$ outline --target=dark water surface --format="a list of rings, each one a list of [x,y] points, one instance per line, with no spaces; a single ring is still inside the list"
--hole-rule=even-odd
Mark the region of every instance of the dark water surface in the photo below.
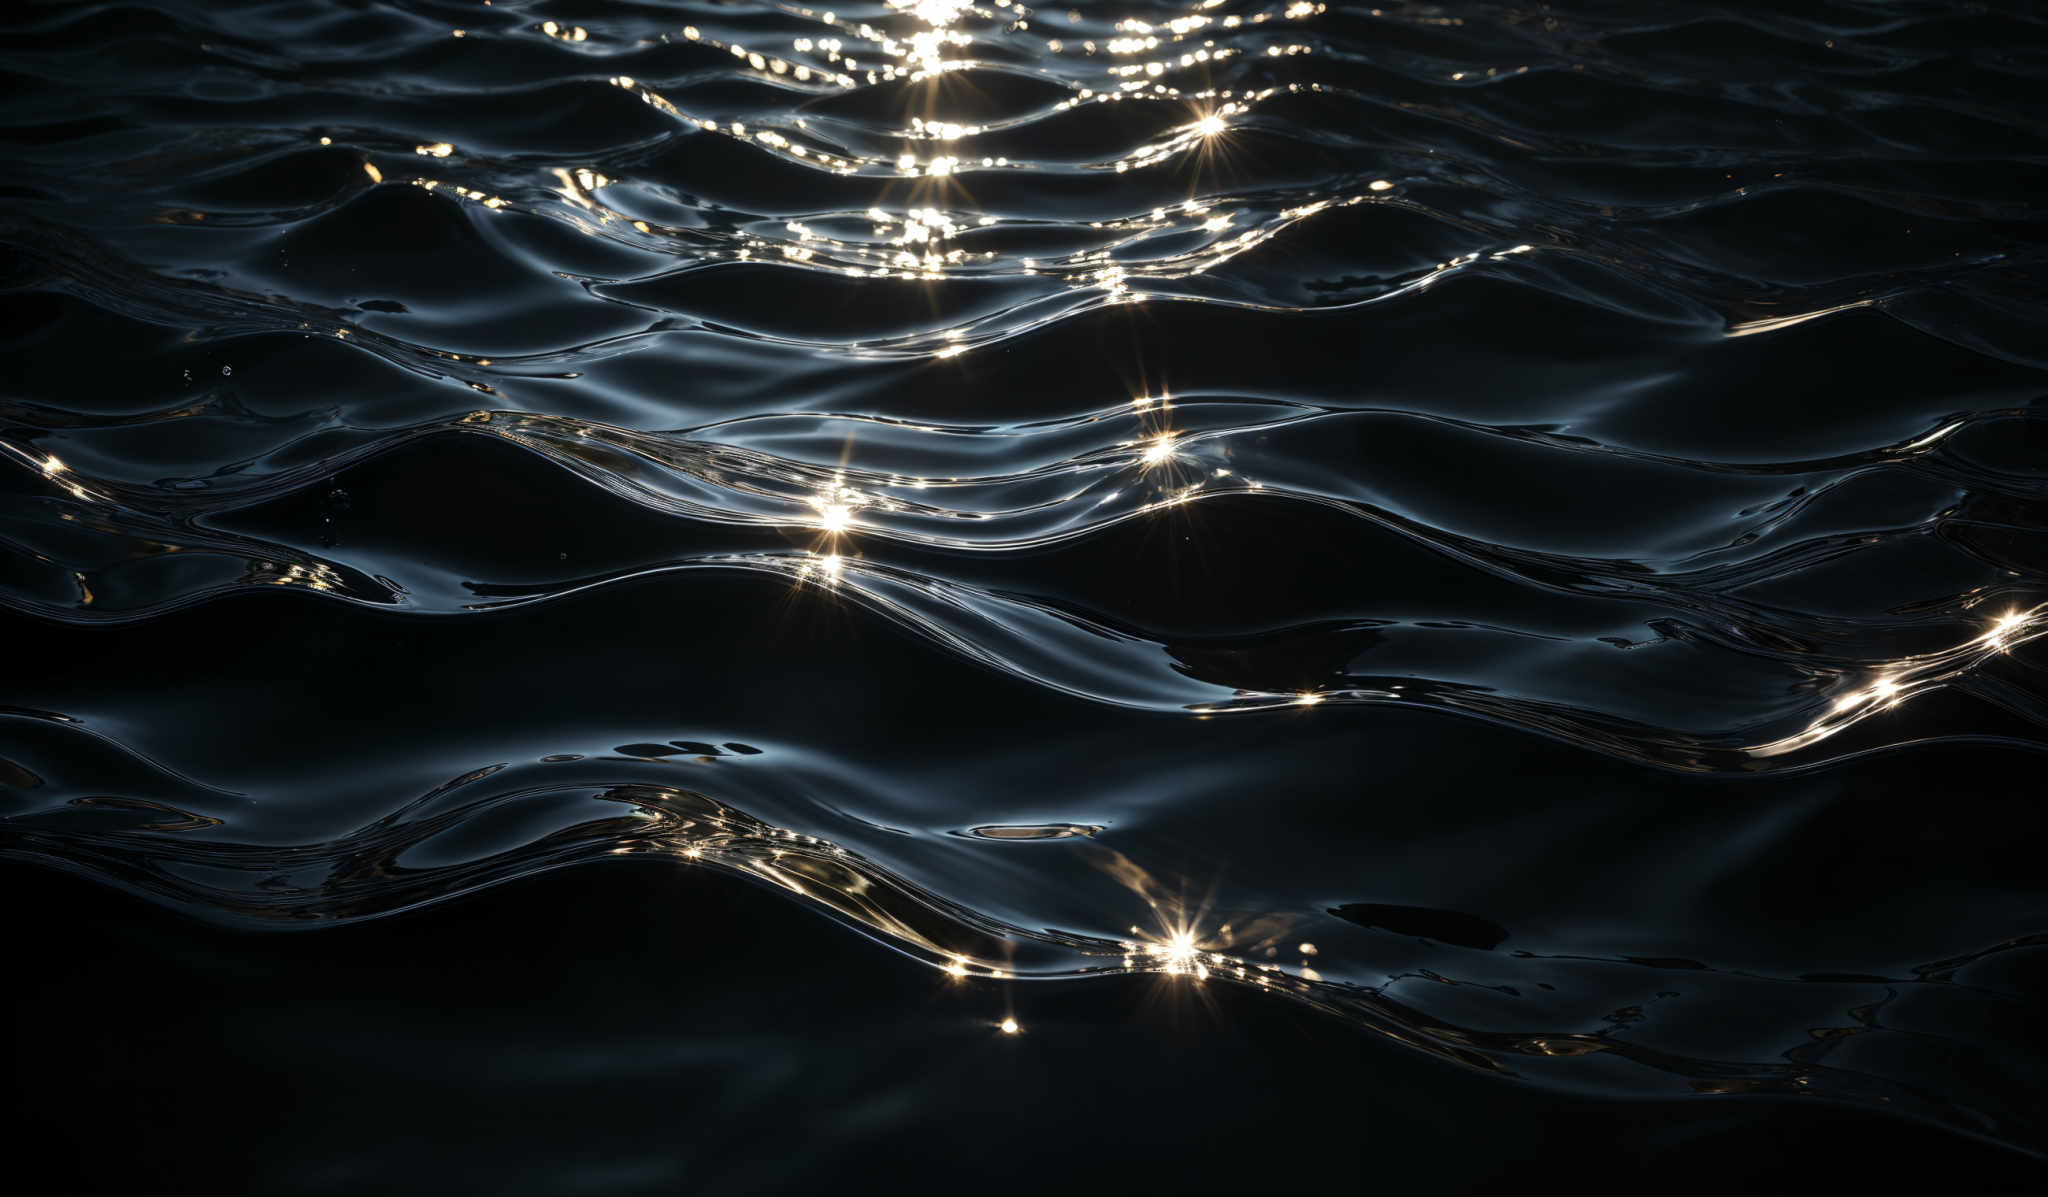
[[[11,1122],[22,1143],[71,1146],[81,1184],[298,1191],[669,1191],[1521,1187],[1556,1169],[1591,1187],[1921,1179],[1993,1189],[2039,1182],[2047,1144],[2048,874],[2048,25],[2030,4],[1571,5],[1021,4],[152,3],[12,5],[0,19],[0,645],[0,887],[13,914]]]

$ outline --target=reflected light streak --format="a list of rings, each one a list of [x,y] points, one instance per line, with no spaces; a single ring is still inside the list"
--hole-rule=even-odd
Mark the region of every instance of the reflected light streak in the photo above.
[[[1748,750],[1752,756],[1769,757],[1786,754],[1826,740],[1874,714],[1894,710],[1907,699],[1939,688],[2014,646],[2048,631],[2048,603],[2025,610],[2010,610],[1997,617],[1986,631],[1946,651],[1896,663],[1865,685],[1840,696],[1802,731]]]

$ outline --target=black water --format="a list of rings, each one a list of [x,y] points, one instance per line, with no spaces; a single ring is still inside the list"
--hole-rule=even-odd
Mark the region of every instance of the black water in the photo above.
[[[1590,5],[857,5],[300,2],[17,5],[0,18],[0,294],[6,342],[0,408],[0,871],[12,932],[10,1134],[21,1157],[61,1149],[79,1187],[300,1191],[1286,1190],[1928,1183],[2019,1188],[2042,1180],[2048,758],[2048,25],[2026,4]]]

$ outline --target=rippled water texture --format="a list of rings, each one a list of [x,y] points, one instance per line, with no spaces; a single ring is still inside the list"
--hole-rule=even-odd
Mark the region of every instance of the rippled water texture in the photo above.
[[[1223,0],[1042,9],[951,1],[850,4],[302,3],[10,6],[0,49],[6,377],[0,405],[0,593],[11,663],[0,704],[0,853],[92,876],[217,922],[299,927],[375,917],[543,870],[628,853],[755,879],[969,983],[1129,972],[1270,991],[1462,1066],[1600,1094],[1819,1094],[2041,1151],[2042,749],[2048,746],[2048,252],[2048,28],[2027,4],[1368,6]]]

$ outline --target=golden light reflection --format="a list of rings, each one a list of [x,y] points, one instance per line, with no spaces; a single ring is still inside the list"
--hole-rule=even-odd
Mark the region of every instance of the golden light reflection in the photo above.
[[[1171,930],[1164,940],[1143,944],[1144,950],[1162,962],[1163,971],[1171,975],[1191,975],[1204,981],[1209,977],[1208,969],[1201,959],[1202,953],[1192,929],[1180,928]]]
[[[1148,469],[1156,468],[1177,459],[1179,454],[1177,433],[1166,431],[1160,433],[1149,441],[1140,454],[1140,461]]]
[[[603,797],[628,805],[639,818],[631,842],[614,849],[617,853],[657,852],[760,879],[877,933],[931,963],[952,981],[1011,979],[1014,946],[1006,932],[973,924],[965,909],[934,906],[934,898],[839,845],[810,834],[770,825],[704,794],[666,786],[630,784],[609,791]],[[715,768],[721,758],[697,756],[696,761]]]
[[[1990,646],[2002,650],[2008,648],[2010,643],[2026,626],[2031,614],[2014,610],[2000,616],[1984,637]]]
[[[2012,609],[1995,616],[1986,630],[1948,650],[1899,661],[1878,670],[1868,680],[1841,693],[1806,728],[1794,734],[1748,749],[1752,756],[1767,757],[1783,755],[1829,739],[1866,718],[1895,709],[1914,696],[1940,688],[1969,671],[2027,641],[2048,632],[2048,603],[2025,610]]]
[[[1765,318],[1730,324],[1724,332],[1724,337],[1733,338],[1780,330],[1846,311],[1877,305],[1881,300],[1874,298],[1868,298],[1831,306],[1807,312],[1775,317]]]
[[[90,485],[70,466],[54,454],[41,453],[0,440],[0,450],[18,459],[26,466],[37,473],[74,499],[85,500],[112,501],[110,496]]]
[[[1214,979],[1297,993],[1307,992],[1307,985],[1325,982],[1323,974],[1309,965],[1306,958],[1317,953],[1314,944],[1301,944],[1301,959],[1290,972],[1281,964],[1249,961],[1245,951],[1258,951],[1270,959],[1277,955],[1279,939],[1294,920],[1286,916],[1265,916],[1240,929],[1224,924],[1207,937],[1195,927],[1194,916],[1156,907],[1166,924],[1161,934],[1149,935],[1136,925],[1128,928],[1132,939],[1121,943],[1123,970],[1206,982]],[[1231,952],[1233,945],[1241,945],[1242,951]]]
[[[1290,967],[1271,960],[1290,938],[1294,916],[1269,915],[1201,930],[1204,911],[1190,909],[1126,856],[1084,838],[1070,842],[1086,845],[1112,875],[1135,890],[1159,916],[1160,933],[1150,936],[1133,925],[1130,940],[1001,926],[915,886],[830,840],[767,824],[704,794],[668,786],[629,784],[608,791],[602,797],[625,804],[636,818],[629,839],[611,848],[613,855],[653,852],[758,878],[874,932],[934,966],[948,985],[1015,979],[1020,952],[1035,963],[1023,973],[1036,976],[1071,976],[1106,971],[1098,962],[1122,957],[1122,970],[1199,983],[1162,990],[1210,1002],[1204,982],[1233,982],[1315,1001],[1340,997],[1306,961],[1318,951],[1313,944],[1300,943],[1301,963]],[[1007,1002],[1001,1018],[986,1025],[1005,1037],[1021,1035],[1025,1027]],[[696,757],[705,766],[720,767],[720,757]],[[1250,953],[1263,953],[1266,962],[1248,960]],[[580,761],[574,754],[544,760]]]
[[[807,552],[797,571],[798,580],[816,581],[829,587],[838,585],[842,577],[845,562],[836,552],[820,555]]]
[[[505,201],[500,197],[490,195],[480,190],[453,184],[446,184],[441,180],[415,177],[410,184],[431,193],[444,191],[466,200],[480,204],[488,209],[496,210],[505,206]]]

